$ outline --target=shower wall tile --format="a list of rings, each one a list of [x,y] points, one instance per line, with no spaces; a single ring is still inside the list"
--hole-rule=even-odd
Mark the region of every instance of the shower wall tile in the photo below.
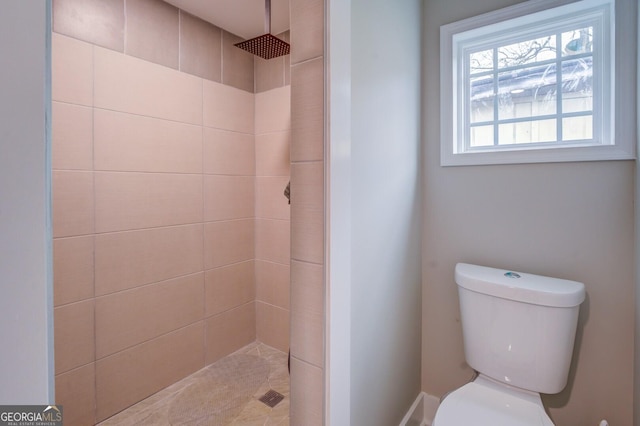
[[[320,426],[323,424],[323,409],[324,379],[323,370],[302,360],[292,356],[291,361],[291,395],[290,422],[293,425]]]
[[[285,57],[283,56],[266,60],[256,56],[254,59],[255,85],[255,92],[259,93],[281,87],[285,86]]]
[[[289,311],[281,308],[258,301],[256,304],[256,314],[257,340],[284,352],[288,352],[289,348]]]
[[[94,94],[96,107],[106,109],[194,124],[202,124],[202,79],[123,54],[96,47],[94,54],[95,79]]]
[[[205,360],[206,366],[256,340],[256,313],[255,302],[250,302],[243,305],[214,316],[210,317],[205,320],[206,328],[205,332],[206,350],[206,355]]]
[[[98,296],[184,275],[195,273],[203,270],[202,258],[203,248],[203,224],[191,225],[104,234],[95,235],[95,292]]]
[[[57,238],[53,240],[53,262],[54,284],[54,307],[91,298],[94,296],[94,236],[90,236],[63,238]]]
[[[64,406],[64,419],[67,424],[72,425],[93,425],[96,423],[95,416],[95,364],[91,363],[70,371],[55,376],[55,403]]]
[[[289,176],[284,176],[268,177],[256,177],[256,203],[255,214],[257,218],[264,218],[286,220],[288,221],[290,216],[290,207],[284,191],[289,181]]]
[[[292,356],[302,359],[322,369],[324,357],[324,348],[323,344],[324,338],[323,330],[324,324],[324,295],[323,266],[304,262],[292,261],[291,266],[291,298],[297,302],[292,306],[291,317],[291,350]]]
[[[256,159],[255,163],[256,172],[256,176],[289,176],[290,172],[290,159],[291,131],[278,131],[256,135],[255,141]]]
[[[156,0],[125,1],[126,15],[126,36],[125,53],[149,61],[171,68],[178,69],[179,43],[179,13],[177,8],[164,2]]]
[[[296,0],[290,2],[291,30],[291,64],[294,65],[315,58],[322,56],[324,53],[324,0]]]
[[[290,107],[291,101],[291,90],[289,86],[279,88],[267,91],[255,95],[255,110],[256,118],[255,131],[256,135],[270,132],[291,130],[291,111]]]
[[[93,164],[92,140],[93,134],[93,108],[53,101],[52,106],[52,169],[57,170],[61,169],[72,170],[92,170]]]
[[[222,34],[221,29],[186,12],[180,10],[180,70],[210,80],[218,82],[222,82],[222,53],[221,46]]]
[[[204,173],[212,174],[231,175],[239,175],[250,176],[255,174],[255,164],[256,160],[255,156],[254,137],[252,134],[240,133],[231,131],[221,130],[205,127],[204,130],[204,154],[203,163]]]
[[[254,92],[254,56],[251,54],[233,45],[244,40],[235,35],[223,30],[222,33],[222,82],[227,85],[252,93]]]
[[[55,338],[54,342],[55,358],[55,373],[59,374],[95,361],[94,307],[93,299],[69,304],[54,309],[54,328]]]
[[[94,201],[93,186],[93,176],[92,172],[72,171],[52,171],[53,181],[52,185],[53,189],[53,237],[59,237],[74,236],[90,234],[94,232],[94,216],[93,205]]]
[[[291,122],[292,134],[291,161],[307,161],[322,160],[324,155],[324,73],[323,58],[318,58],[292,67],[291,85],[292,89],[291,102],[295,109]]]
[[[96,413],[97,421],[101,421],[129,406],[147,397],[180,379],[196,371],[204,366],[203,337],[203,322],[197,323],[154,339],[100,360],[96,361]]]
[[[203,207],[202,194],[203,185],[201,176],[192,174],[140,173],[95,172],[96,232],[107,232],[202,222],[202,211]]]
[[[124,29],[125,25],[124,0],[54,0],[52,9],[53,19],[53,31],[117,51],[123,52],[124,46]]]
[[[198,273],[96,298],[95,315],[96,343],[96,358],[99,359],[199,321],[203,319],[204,305],[204,273]]]
[[[245,133],[254,134],[254,95],[250,93],[222,84],[205,80],[203,83],[203,102],[202,106],[205,126],[223,130],[228,130]]]
[[[253,176],[236,176],[204,175],[204,221],[214,221],[247,218],[253,218],[255,209],[255,180]]]
[[[167,172],[182,173],[202,173],[202,127],[193,125],[100,109],[95,109],[94,128],[95,169],[113,171]]]
[[[255,300],[255,270],[254,261],[251,260],[209,270],[206,272],[205,283],[205,316],[207,317],[221,313]]]
[[[292,201],[291,212],[291,226],[292,230],[291,251],[293,259],[322,264],[324,256],[324,162],[310,162],[308,163],[292,163],[291,178],[291,197]]]
[[[254,258],[254,229],[255,227],[253,219],[241,219],[239,220],[233,220],[205,223],[204,240],[204,257],[205,269],[210,269],[235,263],[250,260]]]
[[[288,265],[259,260],[256,260],[255,264],[256,270],[256,300],[287,310],[290,310],[290,287],[289,283],[290,277],[290,269]]]
[[[290,226],[289,221],[282,220],[262,219],[256,219],[255,249],[256,259],[269,261],[288,265],[290,261]]]
[[[52,100],[89,106],[93,106],[93,45],[58,34],[52,33]]]

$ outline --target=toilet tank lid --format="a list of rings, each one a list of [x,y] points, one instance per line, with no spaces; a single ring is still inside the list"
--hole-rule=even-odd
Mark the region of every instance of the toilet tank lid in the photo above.
[[[463,263],[458,263],[455,268],[455,280],[459,286],[472,291],[497,297],[537,305],[555,307],[571,307],[579,305],[584,301],[585,295],[584,284],[579,282],[524,273]]]

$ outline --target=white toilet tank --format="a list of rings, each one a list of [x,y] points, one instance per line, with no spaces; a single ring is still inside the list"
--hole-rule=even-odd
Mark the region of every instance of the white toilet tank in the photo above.
[[[493,379],[525,390],[551,394],[560,392],[566,385],[574,344],[579,308],[585,297],[584,285],[578,282],[467,264],[459,263],[455,269],[455,280],[458,285],[466,361],[475,370]]]

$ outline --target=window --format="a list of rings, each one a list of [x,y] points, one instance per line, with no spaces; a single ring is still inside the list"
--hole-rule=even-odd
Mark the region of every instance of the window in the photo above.
[[[441,27],[441,63],[442,165],[486,164],[634,158],[633,140],[616,142],[614,124],[615,81],[614,0],[585,0],[550,9],[553,1],[527,2],[502,10]]]

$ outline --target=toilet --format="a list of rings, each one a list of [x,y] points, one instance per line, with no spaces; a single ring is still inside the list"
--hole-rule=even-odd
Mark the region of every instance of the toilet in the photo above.
[[[433,426],[554,426],[542,404],[540,393],[559,393],[566,385],[572,356],[580,304],[585,300],[584,284],[577,282],[468,264],[458,263],[455,269],[455,278],[458,288],[466,362],[479,374],[474,380],[445,396],[436,412]]]

